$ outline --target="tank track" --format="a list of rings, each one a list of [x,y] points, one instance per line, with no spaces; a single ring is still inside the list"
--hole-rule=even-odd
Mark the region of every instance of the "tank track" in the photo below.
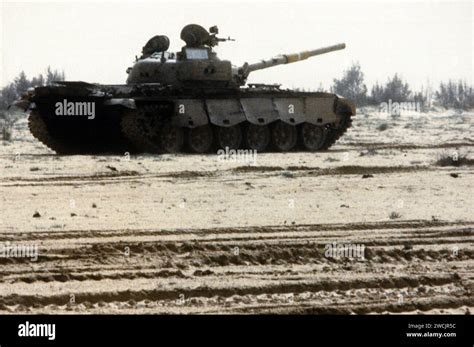
[[[128,110],[124,111],[121,121],[121,131],[133,146],[133,151],[142,152],[148,152],[155,153],[160,152],[160,149],[156,142],[156,140],[150,132],[153,128],[153,124],[149,124],[151,120],[146,117],[147,112],[158,111],[159,108],[152,105],[148,105],[137,110]]]
[[[324,143],[322,147],[322,150],[328,150],[331,146],[335,144],[339,138],[341,138],[352,125],[352,119],[351,115],[342,115],[342,120],[338,127],[334,128],[329,128],[328,133]]]
[[[34,110],[30,112],[28,119],[28,126],[30,131],[33,136],[46,146],[58,154],[74,154],[75,151],[67,145],[51,136],[47,127],[46,123],[40,115],[38,111]]]
[[[46,146],[60,155],[81,155],[104,154],[123,154],[130,146],[129,141],[121,135],[120,129],[114,133],[120,136],[110,137],[104,136],[107,127],[100,128],[95,135],[85,134],[81,134],[81,129],[78,130],[74,127],[67,129],[63,128],[60,124],[52,123],[48,123],[48,118],[43,116],[38,110],[32,110],[29,115],[28,120],[28,126],[30,131],[33,136]],[[61,135],[55,136],[52,134],[59,134]]]

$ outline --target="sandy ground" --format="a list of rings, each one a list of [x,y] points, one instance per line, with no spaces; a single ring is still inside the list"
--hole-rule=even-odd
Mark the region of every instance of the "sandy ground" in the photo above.
[[[441,154],[456,154],[474,159],[474,114],[449,111],[388,117],[373,110],[363,110],[342,140],[328,151],[319,153],[257,154],[256,163],[217,160],[217,155],[57,156],[28,134],[25,120],[16,124],[13,141],[0,145],[0,246],[37,245],[40,256],[34,261],[27,257],[0,257],[0,313],[386,313],[468,313],[474,310],[474,229],[473,206],[474,188],[473,165],[439,167],[434,164]],[[327,244],[364,246],[363,257],[333,256],[326,254]],[[382,131],[378,127],[385,122],[389,128]]]

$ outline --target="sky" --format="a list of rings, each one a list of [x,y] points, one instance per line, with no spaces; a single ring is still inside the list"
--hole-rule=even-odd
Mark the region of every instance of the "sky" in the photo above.
[[[126,82],[126,68],[131,66],[147,40],[156,34],[165,34],[171,39],[171,51],[180,50],[184,43],[178,38],[182,27],[192,22],[207,27],[218,25],[221,36],[235,38],[235,42],[222,42],[215,50],[221,59],[231,60],[235,66],[285,53],[291,53],[346,42],[346,49],[310,59],[303,62],[251,73],[249,83],[281,83],[286,87],[317,88],[321,85],[326,89],[354,62],[359,62],[369,89],[376,81],[385,82],[388,76],[398,73],[416,89],[429,83],[435,86],[448,79],[462,79],[473,85],[473,1],[384,1],[376,2],[349,1],[312,2],[304,1],[209,1],[134,2],[80,2],[68,1],[60,3],[38,2],[0,2],[1,24],[1,62],[0,66],[1,86],[5,85],[23,70],[30,77],[44,71],[48,65],[65,72],[67,80],[120,84]]]

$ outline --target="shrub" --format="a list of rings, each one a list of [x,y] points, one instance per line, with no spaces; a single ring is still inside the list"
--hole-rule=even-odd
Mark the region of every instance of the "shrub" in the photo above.
[[[359,63],[354,63],[348,70],[344,71],[342,79],[333,79],[333,85],[331,89],[334,93],[341,95],[351,100],[355,101],[358,106],[365,105],[367,102],[367,88],[364,82],[364,75],[362,71]]]
[[[389,218],[392,220],[401,218],[401,214],[397,213],[399,212],[392,211],[389,215]]]
[[[386,123],[381,123],[381,124],[377,126],[377,130],[382,131],[384,131],[388,129],[388,124]]]
[[[3,140],[8,142],[12,140],[12,127],[7,124],[3,124],[2,127],[2,138]]]

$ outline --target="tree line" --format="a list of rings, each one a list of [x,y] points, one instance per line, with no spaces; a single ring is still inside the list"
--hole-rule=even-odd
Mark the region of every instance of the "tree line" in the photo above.
[[[443,82],[439,86],[437,90],[433,90],[431,86],[422,87],[419,91],[412,90],[407,82],[397,73],[393,76],[387,79],[383,85],[378,82],[369,91],[364,81],[364,74],[361,69],[360,64],[356,62],[348,69],[343,72],[343,76],[339,79],[334,79],[331,91],[355,101],[358,106],[373,105],[379,105],[390,100],[393,102],[418,102],[423,109],[430,105],[434,104],[447,108],[452,108],[468,110],[474,108],[474,92],[473,87],[468,85],[464,80]]]
[[[58,81],[65,80],[65,75],[63,71],[61,72],[52,69],[48,66],[44,74],[40,74],[29,79],[24,71],[20,72],[15,79],[0,90],[0,110],[6,110],[11,103],[17,99],[23,94],[30,88],[40,86],[51,85],[54,81]]]

